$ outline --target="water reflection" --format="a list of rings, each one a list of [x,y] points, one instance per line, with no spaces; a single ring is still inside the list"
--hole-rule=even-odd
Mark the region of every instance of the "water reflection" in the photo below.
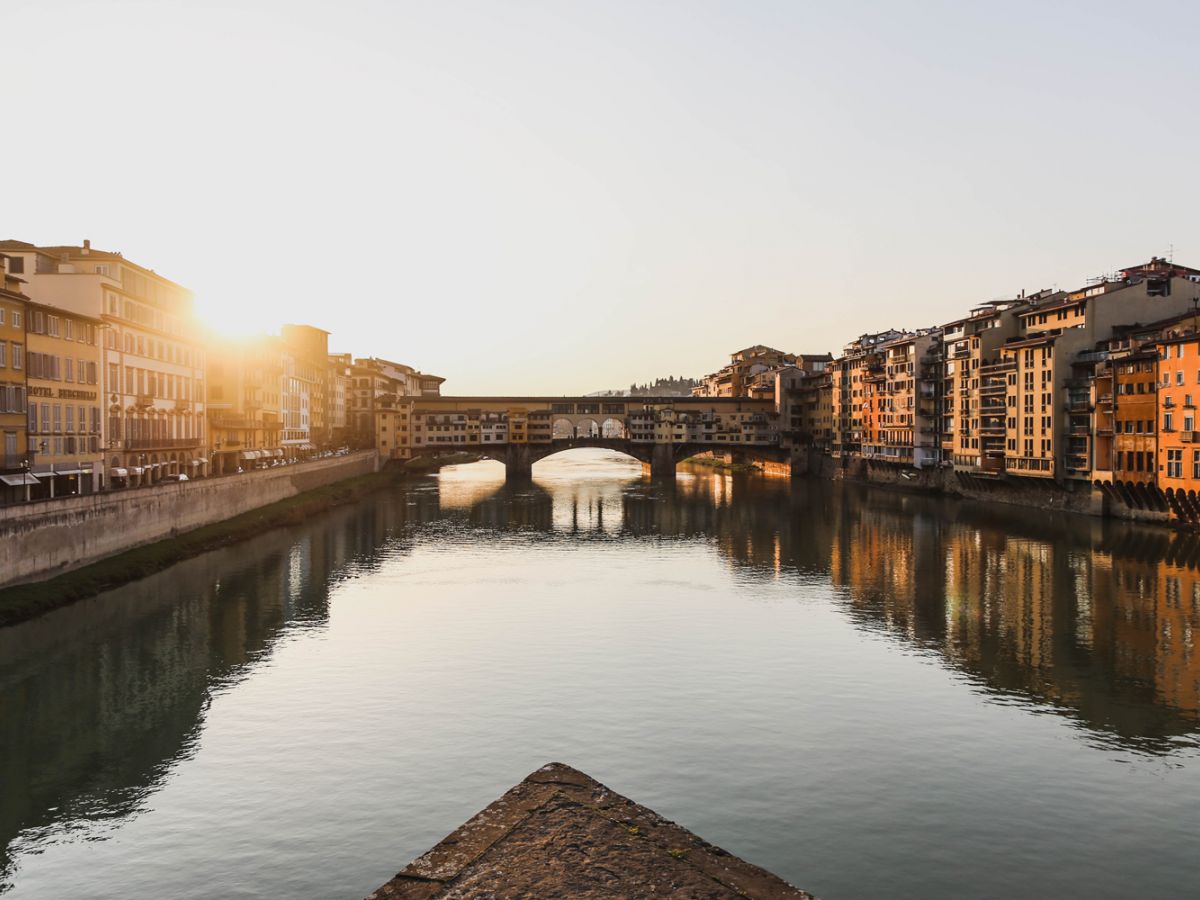
[[[266,533],[256,541],[206,555],[119,590],[0,635],[0,885],[11,877],[11,851],[31,849],[71,828],[94,835],[136,813],[195,747],[212,696],[270,662],[273,649],[290,634],[328,628],[331,593],[348,580],[365,579],[418,546],[437,543],[448,533],[476,532],[480,541],[612,542],[627,545],[691,544],[714,551],[746,582],[786,580],[800,599],[814,579],[835,587],[846,614],[861,629],[941,660],[991,699],[1065,716],[1093,742],[1160,756],[1195,750],[1200,705],[1200,666],[1194,645],[1200,622],[1200,542],[1193,536],[1053,513],[973,505],[818,482],[790,482],[685,469],[673,485],[645,481],[639,465],[595,453],[535,466],[533,484],[509,488],[498,464],[452,468],[298,527]]]
[[[9,848],[19,833],[24,846],[33,846],[64,823],[92,834],[140,810],[145,799],[193,749],[212,695],[268,660],[274,643],[290,628],[320,628],[328,621],[328,592],[337,580],[370,570],[388,514],[385,506],[367,505],[335,512],[313,527],[271,531],[254,542],[188,560],[166,571],[20,627],[0,631],[0,848]],[[6,883],[12,860],[0,851],[0,887]]]
[[[511,490],[503,484],[503,472],[466,468],[445,472],[440,480],[441,508],[423,507],[423,513],[436,518],[456,510],[472,525],[494,530],[531,529],[570,539],[704,540],[747,578],[826,575],[842,592],[858,624],[939,655],[992,695],[1050,705],[1105,739],[1155,754],[1179,748],[1178,737],[1193,737],[1200,717],[1200,657],[1195,648],[1200,625],[1200,537],[1049,511],[941,500],[816,481],[797,483],[685,468],[673,486],[645,482],[636,468],[597,479],[582,461],[565,477],[536,478],[532,486]]]

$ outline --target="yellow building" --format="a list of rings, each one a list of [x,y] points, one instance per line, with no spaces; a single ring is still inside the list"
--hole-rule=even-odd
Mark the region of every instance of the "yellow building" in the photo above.
[[[407,461],[412,455],[414,412],[415,400],[397,399],[376,408],[374,433],[376,437],[376,448],[382,460],[394,459]]]
[[[0,254],[0,275],[4,279],[0,284],[0,452],[0,504],[25,500],[28,477],[24,468],[28,458],[26,436],[25,318],[27,314],[27,299],[21,290],[22,280],[8,272],[7,258]]]
[[[104,449],[101,444],[101,412],[100,373],[102,322],[95,318],[30,301],[26,315],[25,362],[28,402],[28,453],[30,473],[41,483],[31,489],[34,499],[96,492],[104,486]]]

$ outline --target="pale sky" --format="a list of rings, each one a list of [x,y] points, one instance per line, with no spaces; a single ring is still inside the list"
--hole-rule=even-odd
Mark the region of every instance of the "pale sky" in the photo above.
[[[5,121],[0,236],[54,245],[90,240],[193,288],[202,317],[244,331],[303,321],[332,330],[331,349],[392,358],[447,377],[446,393],[576,393],[719,368],[731,351],[759,342],[795,352],[835,351],[862,331],[940,324],[976,302],[1049,286],[1069,287],[1157,254],[1200,266],[1198,86],[1200,3],[921,2],[404,2],[0,0]]]

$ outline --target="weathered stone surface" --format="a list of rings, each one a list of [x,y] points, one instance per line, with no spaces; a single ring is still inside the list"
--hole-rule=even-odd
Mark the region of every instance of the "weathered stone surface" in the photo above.
[[[564,764],[550,763],[530,775],[369,896],[367,900],[423,900],[427,898],[604,897],[652,897],[674,895],[695,898],[807,898],[811,897],[771,874],[726,852]]]

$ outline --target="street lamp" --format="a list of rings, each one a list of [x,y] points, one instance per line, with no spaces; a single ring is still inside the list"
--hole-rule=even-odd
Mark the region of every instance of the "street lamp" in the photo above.
[[[21,463],[23,471],[23,484],[25,492],[25,502],[29,502],[31,498],[30,493],[30,485],[29,481],[31,465],[29,458],[24,458]]]

